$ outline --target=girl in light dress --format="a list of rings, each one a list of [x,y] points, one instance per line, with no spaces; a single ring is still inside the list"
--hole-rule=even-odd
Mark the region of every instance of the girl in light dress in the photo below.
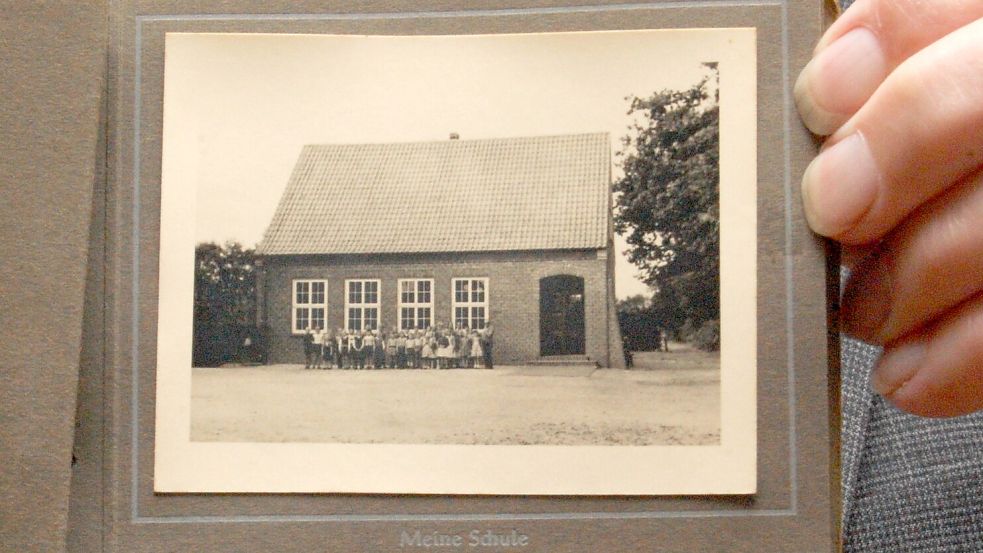
[[[450,330],[438,333],[438,349],[437,353],[439,368],[444,369],[452,368],[451,367],[454,357],[454,335]]]
[[[428,328],[422,339],[422,348],[421,352],[422,362],[425,368],[431,369],[435,368],[436,359],[435,358],[435,345],[433,332],[431,328]]]
[[[473,368],[481,368],[483,356],[483,351],[481,343],[481,338],[477,330],[471,332],[470,341],[470,359],[469,366]]]

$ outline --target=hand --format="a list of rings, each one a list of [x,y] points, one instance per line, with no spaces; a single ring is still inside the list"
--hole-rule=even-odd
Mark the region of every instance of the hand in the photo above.
[[[816,134],[831,135],[803,177],[803,195],[808,222],[816,232],[843,243],[846,257],[863,252],[845,288],[841,315],[845,333],[886,347],[872,377],[873,388],[904,410],[926,416],[955,416],[983,408],[983,0],[858,0],[825,34],[795,87],[796,101],[805,124]]]

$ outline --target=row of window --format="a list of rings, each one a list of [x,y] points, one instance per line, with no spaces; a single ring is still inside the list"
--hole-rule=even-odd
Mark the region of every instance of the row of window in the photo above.
[[[380,325],[381,295],[381,281],[377,279],[345,279],[344,327],[356,331],[378,329]],[[398,292],[397,327],[404,330],[430,327],[434,325],[434,279],[398,279]],[[452,283],[452,322],[454,326],[479,329],[484,328],[488,310],[488,278],[453,278]],[[295,334],[304,332],[308,328],[324,328],[327,320],[327,280],[303,279],[293,281],[292,308],[292,329]]]

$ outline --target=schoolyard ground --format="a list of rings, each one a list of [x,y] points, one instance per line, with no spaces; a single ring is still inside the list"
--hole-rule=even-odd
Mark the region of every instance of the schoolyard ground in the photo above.
[[[300,365],[276,365],[253,367],[194,368],[192,377],[191,440],[196,441],[451,444],[648,445],[707,445],[719,443],[720,427],[719,356],[691,350],[680,344],[670,344],[670,352],[636,352],[634,371],[578,367],[498,366],[493,370],[473,369],[443,370],[306,370]]]

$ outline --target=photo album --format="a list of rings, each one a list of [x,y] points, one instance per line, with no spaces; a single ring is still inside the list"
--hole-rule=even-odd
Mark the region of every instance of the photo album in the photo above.
[[[798,183],[818,144],[796,117],[791,86],[829,18],[818,0],[460,2],[299,2],[114,0],[109,3],[102,76],[95,186],[89,242],[82,352],[75,417],[68,511],[69,550],[83,552],[375,552],[420,550],[834,552],[839,538],[837,345],[829,308],[836,296],[835,253],[805,225]]]

